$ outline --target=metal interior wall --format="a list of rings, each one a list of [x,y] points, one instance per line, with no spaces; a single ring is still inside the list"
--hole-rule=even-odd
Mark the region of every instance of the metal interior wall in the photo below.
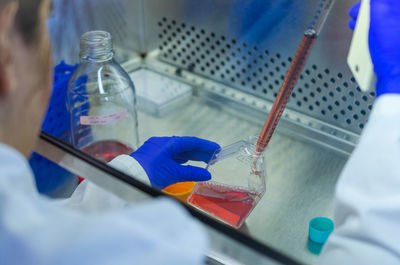
[[[206,0],[202,1],[190,0],[145,0],[144,4],[145,30],[145,46],[149,52],[159,48],[160,52],[159,59],[174,65],[270,101],[274,100],[304,31],[310,22],[319,0],[255,0],[251,1],[235,0]],[[365,125],[375,97],[374,92],[366,93],[360,91],[347,66],[346,60],[352,34],[347,25],[348,20],[347,10],[355,1],[337,0],[299,81],[288,104],[289,108],[354,133],[359,134]]]
[[[53,57],[56,65],[62,60],[71,64],[78,63],[79,59],[79,39],[82,34],[88,31],[95,30],[105,30],[111,33],[113,40],[113,44],[117,51],[116,55],[117,61],[125,61],[125,56],[132,56],[132,53],[139,53],[144,50],[144,36],[143,32],[145,28],[143,24],[143,0],[53,0],[53,8],[48,21],[51,42],[53,47]],[[129,51],[129,55],[122,51]]]

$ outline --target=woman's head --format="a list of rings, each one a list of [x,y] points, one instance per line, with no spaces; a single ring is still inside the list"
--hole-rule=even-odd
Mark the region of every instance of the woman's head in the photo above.
[[[52,71],[51,49],[46,26],[46,21],[50,6],[50,0],[0,0],[0,141],[10,145],[17,149],[25,155],[28,156],[34,146],[44,113],[47,107],[52,79]]]

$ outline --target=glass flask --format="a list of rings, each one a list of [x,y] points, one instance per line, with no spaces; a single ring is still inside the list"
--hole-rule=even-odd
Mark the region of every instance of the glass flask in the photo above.
[[[90,31],[82,35],[80,41],[80,63],[69,83],[67,94],[67,104],[70,114],[72,145],[107,163],[120,154],[131,154],[138,146],[138,127],[136,107],[136,98],[134,85],[128,74],[124,70],[113,58],[114,54],[111,36],[107,31]]]
[[[212,181],[198,182],[187,200],[188,203],[201,211],[206,213],[231,226],[239,228],[243,225],[246,219],[265,193],[266,187],[266,179],[264,157],[264,153],[256,152],[256,137],[250,137],[249,141],[240,141],[216,151],[207,166],[212,176]]]

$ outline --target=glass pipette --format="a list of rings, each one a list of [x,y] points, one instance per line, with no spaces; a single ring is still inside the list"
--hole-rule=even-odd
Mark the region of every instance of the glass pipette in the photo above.
[[[257,152],[263,152],[267,146],[278,123],[286,105],[305,65],[308,58],[317,38],[319,35],[326,21],[335,0],[320,0],[317,8],[314,14],[312,22],[304,34],[284,80],[270,112],[258,139],[256,148]]]

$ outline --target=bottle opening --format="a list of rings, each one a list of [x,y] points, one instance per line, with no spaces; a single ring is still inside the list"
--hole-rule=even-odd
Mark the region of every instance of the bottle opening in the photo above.
[[[80,56],[82,59],[98,61],[105,61],[111,59],[114,55],[113,51],[111,34],[105,31],[90,31],[85,33],[81,36],[80,43]]]

